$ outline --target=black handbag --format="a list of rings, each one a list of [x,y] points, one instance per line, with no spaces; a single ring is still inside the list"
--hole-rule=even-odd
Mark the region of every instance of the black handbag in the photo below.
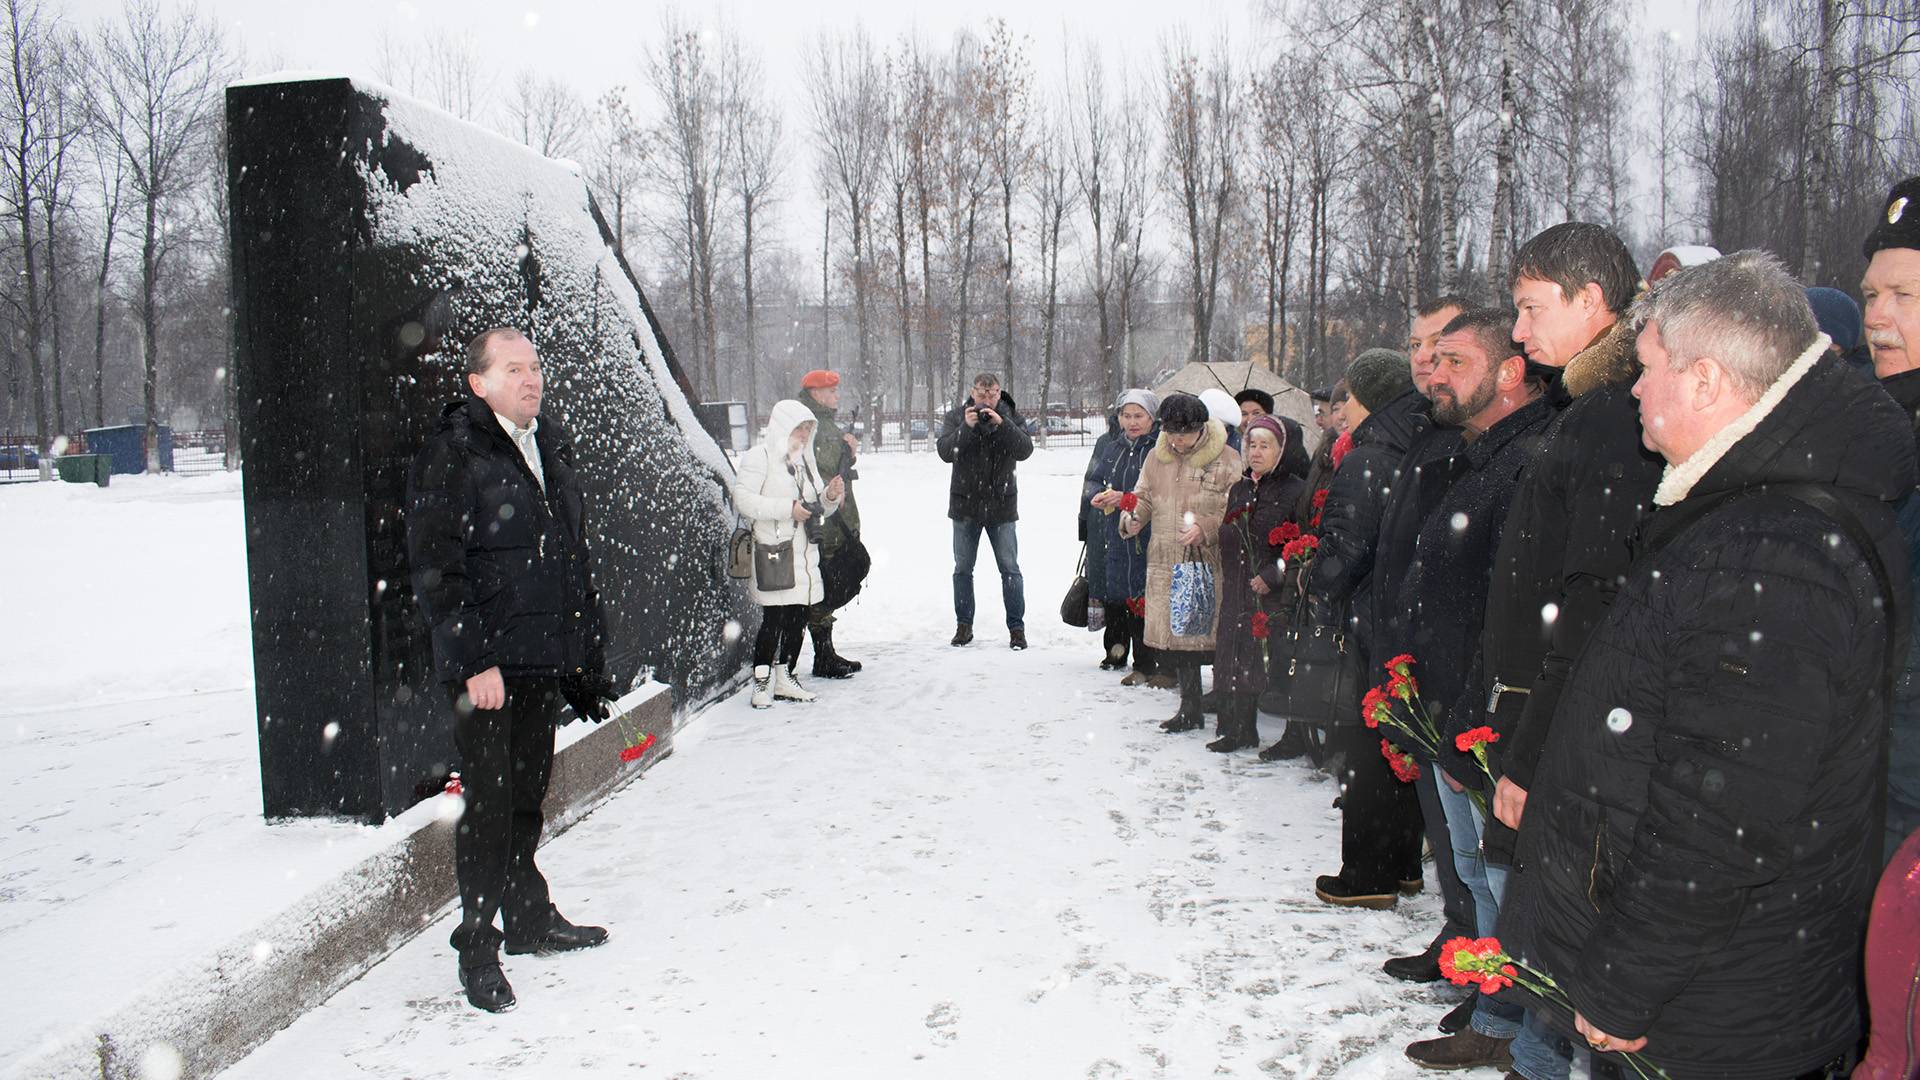
[[[794,546],[791,541],[768,544],[755,541],[753,545],[754,577],[758,590],[768,593],[787,590],[795,587]]]
[[[1083,542],[1076,575],[1061,604],[1060,617],[1066,625],[1079,628],[1087,628],[1089,624],[1089,608],[1090,586],[1086,573],[1087,549]]]
[[[1315,623],[1303,597],[1287,627],[1273,638],[1269,652],[1269,687],[1259,698],[1258,711],[1289,721],[1326,726],[1358,723],[1359,686],[1363,664],[1349,647],[1346,636],[1338,627]]]
[[[822,605],[829,610],[837,610],[853,600],[860,592],[871,568],[870,554],[858,537],[849,535],[835,550],[832,556],[822,560],[823,598]]]

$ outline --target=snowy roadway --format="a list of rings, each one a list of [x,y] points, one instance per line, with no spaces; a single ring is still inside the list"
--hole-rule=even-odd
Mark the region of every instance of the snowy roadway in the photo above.
[[[611,927],[611,943],[582,955],[506,958],[521,1006],[500,1017],[470,1010],[457,990],[445,918],[224,1075],[233,1079],[648,1076],[709,1078],[1402,1077],[1415,1073],[1400,1048],[1428,1034],[1457,991],[1395,983],[1378,970],[1381,959],[1422,945],[1438,919],[1431,893],[1386,913],[1335,910],[1312,897],[1312,875],[1337,868],[1335,785],[1309,768],[1208,754],[1205,733],[1165,736],[1154,725],[1174,707],[1169,692],[1126,689],[1097,668],[1096,638],[1060,625],[1054,613],[1077,555],[1071,513],[1086,449],[1043,451],[1019,468],[1031,651],[1006,650],[991,554],[982,550],[976,644],[952,650],[945,468],[929,454],[868,457],[857,490],[876,567],[867,592],[841,621],[839,644],[868,668],[848,683],[813,683],[821,702],[755,713],[741,696],[698,715],[677,736],[676,753],[541,853],[564,913]],[[248,675],[243,648],[244,565],[168,600],[179,617],[200,621],[197,689],[224,689]],[[72,721],[51,711],[55,678],[81,674],[36,672],[9,694],[9,728],[27,745],[40,725]],[[237,746],[252,718],[215,695],[151,710]],[[205,496],[230,553],[238,500],[230,485],[147,489]],[[182,499],[159,498],[152,523],[200,545]],[[184,650],[158,644],[154,664],[180,665]],[[186,691],[178,671],[140,690]],[[39,937],[31,918],[16,921],[14,939]],[[110,689],[80,682],[78,698]]]

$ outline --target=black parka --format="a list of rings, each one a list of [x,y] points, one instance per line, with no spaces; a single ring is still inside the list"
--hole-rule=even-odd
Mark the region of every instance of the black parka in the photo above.
[[[1498,928],[1508,951],[1553,976],[1583,1016],[1612,1036],[1650,1039],[1644,1054],[1674,1077],[1792,1078],[1855,1046],[1862,1029],[1857,997],[1866,914],[1879,861],[1878,795],[1888,713],[1883,695],[1889,652],[1903,649],[1910,581],[1891,505],[1916,482],[1916,454],[1909,420],[1877,385],[1836,359],[1803,357],[1761,400],[1759,423],[1685,490],[1689,469],[1675,469],[1642,533],[1625,583],[1571,671],[1529,797]],[[1836,495],[1864,526],[1891,579],[1888,598],[1845,529],[1820,511],[1767,485],[1813,483]],[[1571,1017],[1548,1010],[1569,1031]]]
[[[1493,558],[1518,480],[1537,448],[1541,432],[1552,416],[1546,399],[1536,397],[1469,442],[1461,429],[1434,428],[1409,450],[1385,513],[1376,558],[1371,679],[1383,682],[1382,664],[1391,657],[1405,652],[1416,657],[1422,700],[1442,735],[1441,765],[1456,779],[1471,786],[1484,786],[1479,768],[1452,750],[1450,738],[1477,723],[1485,702],[1471,686]]]
[[[1483,720],[1502,736],[1489,750],[1496,771],[1527,789],[1570,666],[1612,602],[1631,558],[1629,540],[1649,511],[1665,462],[1642,444],[1637,401],[1630,392],[1639,372],[1631,326],[1623,319],[1573,359],[1548,389],[1547,399],[1556,411],[1514,495],[1494,560],[1482,637],[1482,666],[1476,690]],[[1488,857],[1501,865],[1512,861],[1513,832],[1490,818],[1483,841]],[[1530,692],[1501,694],[1497,714],[1483,712],[1495,681]]]
[[[1371,585],[1375,551],[1382,516],[1398,466],[1411,445],[1430,425],[1430,402],[1416,391],[1410,390],[1367,417],[1352,433],[1352,446],[1333,473],[1321,519],[1318,548],[1308,570],[1308,590],[1316,605],[1315,619],[1322,624],[1339,623],[1354,635],[1364,657],[1371,638]]]
[[[944,416],[936,450],[943,461],[953,464],[950,488],[949,519],[970,520],[989,526],[1018,520],[1016,463],[1030,457],[1034,448],[1012,396],[1004,392],[994,410],[1003,420],[990,428],[984,424],[969,427],[965,422],[966,401],[956,406]]]
[[[437,429],[414,458],[408,481],[406,522],[410,576],[415,598],[430,632],[437,681],[456,685],[497,665],[505,678],[544,677],[603,680],[605,622],[592,577],[584,520],[584,500],[568,435],[553,417],[540,417],[535,436],[545,479],[544,495],[520,452],[485,402],[476,397],[448,403]]]
[[[1269,616],[1268,640],[1282,628],[1286,582],[1279,566],[1280,545],[1268,543],[1273,530],[1294,519],[1304,480],[1277,465],[1274,471],[1257,480],[1249,469],[1228,493],[1228,518],[1221,530],[1220,612],[1215,653],[1215,689],[1227,693],[1259,694],[1268,688],[1265,642],[1253,636],[1253,616],[1257,611]],[[1257,575],[1270,590],[1265,596],[1255,593],[1249,585]]]

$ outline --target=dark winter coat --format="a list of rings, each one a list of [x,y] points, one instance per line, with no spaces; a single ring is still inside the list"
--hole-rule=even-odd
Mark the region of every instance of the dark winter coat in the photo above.
[[[438,429],[416,455],[409,474],[406,517],[409,564],[414,595],[430,632],[437,681],[454,686],[497,665],[504,677],[558,677],[604,679],[604,616],[591,577],[582,488],[574,468],[571,440],[555,418],[540,417],[535,436],[546,484],[544,495],[521,454],[483,399],[469,398],[446,405]]]
[[[1143,598],[1146,590],[1148,551],[1152,535],[1152,524],[1131,539],[1120,535],[1120,513],[1104,514],[1088,505],[1087,509],[1097,520],[1093,523],[1103,534],[1103,592],[1096,595],[1107,602],[1116,603],[1132,598]],[[1149,431],[1135,440],[1116,433],[1089,481],[1090,496],[1108,488],[1125,493],[1137,487],[1142,466],[1157,444],[1160,435],[1159,426],[1156,422]]]
[[[1376,545],[1382,516],[1396,471],[1412,442],[1430,426],[1429,401],[1411,389],[1369,416],[1352,433],[1352,447],[1332,476],[1319,530],[1319,546],[1308,570],[1308,588],[1316,607],[1316,622],[1343,624],[1364,657],[1371,638],[1371,589]]]
[[[1296,510],[1297,519],[1304,527],[1310,523],[1315,511],[1310,503],[1315,493],[1328,487],[1333,476],[1332,450],[1338,439],[1338,430],[1321,433],[1319,441],[1311,456],[1305,476],[1307,487]]]
[[[1889,840],[1895,843],[1920,825],[1920,647],[1910,649],[1896,687],[1896,703],[1889,754]],[[1916,440],[1920,442],[1920,369],[1889,376],[1880,382],[1914,421]],[[1903,500],[1898,509],[1899,524],[1908,544],[1910,572],[1920,581],[1920,493],[1913,493]],[[1920,641],[1920,605],[1916,605],[1914,620],[1910,624],[1910,636]]]
[[[1496,680],[1531,692],[1501,694],[1498,713],[1484,718],[1502,737],[1490,750],[1497,772],[1529,788],[1534,765],[1550,728],[1559,694],[1575,658],[1609,607],[1630,561],[1629,539],[1650,508],[1665,462],[1642,445],[1637,402],[1630,390],[1639,373],[1631,327],[1623,320],[1574,358],[1547,391],[1556,413],[1517,489],[1495,554],[1482,645],[1481,709]],[[1491,860],[1510,862],[1514,834],[1495,819],[1489,821],[1483,843]]]
[[[1304,430],[1298,422],[1286,416],[1275,416],[1274,419],[1280,423],[1285,433],[1286,445],[1276,471],[1283,476],[1290,476],[1301,479],[1304,483],[1312,468],[1312,456],[1306,447]],[[1294,509],[1297,516],[1299,507]],[[1310,496],[1310,491],[1302,494]]]
[[[949,519],[976,521],[987,527],[1018,520],[1017,487],[1014,474],[1016,463],[1031,456],[1034,446],[1012,396],[1003,392],[996,410],[1003,422],[990,427],[984,423],[969,427],[965,422],[966,401],[958,404],[945,415],[936,445],[940,459],[953,465],[950,487]]]
[[[1110,413],[1107,418],[1108,428],[1096,441],[1083,477],[1083,490],[1076,517],[1078,539],[1085,543],[1086,573],[1091,600],[1102,601],[1106,596],[1106,552],[1107,532],[1101,520],[1105,515],[1091,505],[1089,500],[1102,490],[1103,484],[1096,478],[1103,459],[1120,436],[1117,416]]]
[[[822,480],[829,481],[836,476],[844,476],[845,496],[837,512],[821,523],[819,548],[822,559],[831,559],[850,538],[857,539],[860,531],[860,517],[853,491],[855,484],[851,476],[855,455],[845,442],[845,432],[837,423],[835,411],[821,404],[808,392],[800,390],[794,399],[810,409],[816,422],[814,449],[816,465]]]
[[[1279,565],[1280,546],[1267,543],[1272,530],[1295,518],[1295,508],[1305,481],[1278,468],[1259,480],[1248,470],[1229,492],[1227,516],[1231,519],[1221,527],[1220,621],[1214,661],[1215,689],[1226,693],[1259,694],[1268,688],[1263,641],[1253,636],[1253,617],[1256,612],[1266,613],[1270,621],[1269,634],[1278,633],[1283,621],[1284,580]],[[1265,582],[1270,592],[1264,597],[1254,592],[1248,583],[1257,576]]]
[[[1500,919],[1500,937],[1516,956],[1554,976],[1580,1013],[1610,1035],[1650,1039],[1644,1054],[1675,1077],[1791,1078],[1853,1048],[1862,1030],[1857,998],[1864,923],[1880,856],[1877,792],[1885,736],[1889,614],[1903,649],[1910,582],[1892,508],[1919,476],[1911,424],[1870,379],[1810,350],[1743,417],[1668,476],[1640,539],[1625,583],[1571,671],[1530,793]],[[1806,503],[1764,486],[1785,482],[1813,483],[1835,494],[1864,525],[1892,580],[1888,599],[1844,528]]]
[[[1376,560],[1371,671],[1378,674],[1387,659],[1404,652],[1417,658],[1422,701],[1442,735],[1440,764],[1460,782],[1483,787],[1484,773],[1452,748],[1451,737],[1476,725],[1484,712],[1484,697],[1472,685],[1469,672],[1478,663],[1478,646],[1493,558],[1519,477],[1536,451],[1541,431],[1551,418],[1551,407],[1538,397],[1470,441],[1461,429],[1434,428],[1410,449],[1384,515]]]

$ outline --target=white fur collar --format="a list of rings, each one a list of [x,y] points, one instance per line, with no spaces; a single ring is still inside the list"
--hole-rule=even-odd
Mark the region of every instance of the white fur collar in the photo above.
[[[1668,464],[1654,497],[1655,506],[1671,506],[1687,498],[1694,486],[1741,440],[1752,433],[1825,353],[1831,344],[1831,339],[1823,332],[1761,396],[1752,406],[1712,436],[1707,442],[1680,464]]]

